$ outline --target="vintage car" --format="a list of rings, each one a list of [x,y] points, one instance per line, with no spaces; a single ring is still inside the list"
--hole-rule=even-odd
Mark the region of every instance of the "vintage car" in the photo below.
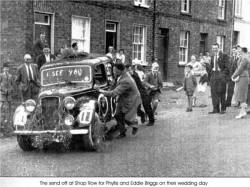
[[[15,129],[14,133],[17,134],[17,140],[20,147],[23,151],[30,151],[36,148],[42,149],[56,142],[62,145],[68,150],[72,144],[80,144],[84,149],[93,150],[99,149],[105,136],[117,123],[113,118],[116,111],[116,98],[108,98],[98,92],[97,88],[108,89],[112,80],[111,67],[112,63],[110,57],[90,54],[79,54],[78,55],[68,56],[50,63],[46,63],[41,69],[41,87],[37,101],[29,99],[16,108],[13,119]]]

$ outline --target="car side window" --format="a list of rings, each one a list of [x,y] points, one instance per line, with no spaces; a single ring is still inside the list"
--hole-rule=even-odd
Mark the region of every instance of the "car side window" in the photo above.
[[[94,75],[95,85],[98,86],[99,86],[107,84],[107,80],[105,68],[104,64],[98,64],[100,65],[96,65],[94,69]]]

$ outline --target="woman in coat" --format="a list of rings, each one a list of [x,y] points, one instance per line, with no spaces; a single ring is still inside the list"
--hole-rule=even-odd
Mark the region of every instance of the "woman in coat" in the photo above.
[[[236,83],[235,84],[235,98],[236,102],[240,102],[241,103],[240,108],[240,113],[235,117],[238,119],[242,118],[247,115],[246,109],[247,107],[247,102],[246,104],[248,91],[249,78],[249,74],[248,69],[250,65],[250,62],[247,56],[247,48],[242,48],[240,53],[241,55],[238,66],[232,77],[232,81],[233,79]]]

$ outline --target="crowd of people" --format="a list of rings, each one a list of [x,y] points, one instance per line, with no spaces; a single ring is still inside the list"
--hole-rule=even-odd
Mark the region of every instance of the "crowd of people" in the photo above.
[[[191,112],[194,107],[207,107],[211,95],[213,110],[208,114],[213,114],[217,113],[224,114],[227,107],[234,105],[240,108],[240,113],[235,118],[242,118],[246,115],[249,74],[250,61],[247,55],[247,49],[239,46],[233,46],[231,58],[219,50],[219,44],[212,44],[212,56],[207,52],[205,56],[201,53],[197,59],[195,55],[191,55],[191,61],[185,65],[183,88],[187,96],[187,100],[188,106],[186,111]],[[125,123],[133,128],[132,134],[136,134],[138,130],[138,125],[137,116],[141,118],[141,123],[145,123],[146,119],[148,118],[147,126],[153,126],[155,123],[155,117],[157,114],[157,109],[160,99],[161,90],[163,86],[162,78],[159,70],[159,66],[157,62],[152,62],[151,71],[146,73],[141,64],[136,60],[130,60],[126,58],[123,48],[116,53],[113,46],[109,46],[106,56],[112,59],[112,73],[114,80],[110,90],[104,90],[100,89],[99,92],[108,96],[118,96],[118,107],[115,117],[118,123],[118,128],[120,133],[119,137],[126,137]],[[18,67],[15,79],[9,72],[9,68],[7,63],[3,63],[3,72],[0,76],[1,90],[1,111],[4,105],[8,106],[11,116],[11,98],[14,82],[20,90],[22,102],[28,99],[36,99],[39,92],[40,84],[39,78],[40,70],[43,65],[61,57],[62,54],[69,52],[74,54],[78,52],[78,47],[76,42],[72,43],[71,49],[62,48],[56,56],[50,53],[50,49],[46,44],[45,35],[41,34],[39,40],[34,43],[34,50],[33,61],[30,54],[25,54],[23,63]]]
[[[250,60],[248,54],[247,48],[239,46],[234,46],[232,49],[232,54],[230,57],[219,50],[219,46],[217,43],[212,45],[212,54],[213,55],[209,56],[208,52],[206,56],[200,55],[199,60],[196,60],[195,54],[191,56],[191,62],[186,64],[184,73],[185,75],[184,80],[183,87],[187,96],[187,100],[188,106],[186,111],[191,112],[193,107],[199,106],[200,107],[206,107],[209,101],[209,97],[211,94],[213,110],[208,114],[214,114],[216,113],[225,114],[227,107],[235,106],[240,107],[240,111],[236,118],[239,119],[245,117],[247,114],[246,110],[247,106],[247,101],[249,80],[249,76]]]
[[[145,74],[142,66],[136,60],[132,62],[125,57],[124,50],[120,49],[116,54],[113,47],[111,45],[106,56],[112,59],[112,75],[115,77],[110,90],[98,90],[103,94],[118,97],[118,107],[115,117],[118,123],[118,128],[120,133],[119,137],[126,137],[125,123],[133,128],[132,134],[136,134],[138,129],[137,115],[141,118],[141,122],[144,123],[148,117],[147,127],[154,125],[156,111],[159,101],[159,96],[161,92],[162,84],[162,79],[159,70],[159,66],[157,62],[152,63],[152,69],[149,73]],[[51,53],[50,49],[46,43],[45,36],[42,32],[39,39],[34,43],[33,50],[34,48],[33,60],[31,54],[25,54],[23,63],[17,68],[16,76],[15,77],[10,74],[8,64],[4,63],[3,68],[3,72],[0,77],[1,87],[1,110],[6,103],[10,111],[9,114],[11,118],[11,97],[13,90],[14,84],[16,84],[20,93],[22,103],[30,98],[36,100],[40,89],[40,71],[42,66],[46,63],[52,62],[66,53],[74,54],[78,53],[78,47],[76,42],[73,43],[70,49],[63,47],[56,56]]]

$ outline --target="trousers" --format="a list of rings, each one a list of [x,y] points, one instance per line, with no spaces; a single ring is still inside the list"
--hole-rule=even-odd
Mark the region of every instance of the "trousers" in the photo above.
[[[226,79],[223,73],[219,71],[213,71],[211,75],[210,83],[211,89],[211,93],[213,108],[213,110],[217,112],[224,111],[226,110]]]

